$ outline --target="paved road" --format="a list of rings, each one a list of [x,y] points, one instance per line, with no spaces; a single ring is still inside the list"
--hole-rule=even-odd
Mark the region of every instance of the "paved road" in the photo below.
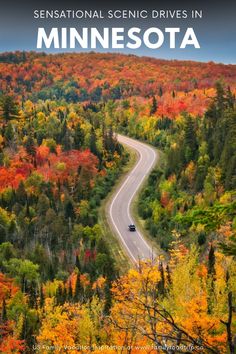
[[[130,258],[132,262],[136,262],[140,259],[152,258],[155,256],[153,251],[138,229],[134,232],[130,232],[128,229],[128,224],[135,224],[130,212],[130,206],[132,201],[145,179],[149,174],[154,166],[158,158],[157,152],[151,147],[136,140],[120,135],[117,136],[120,143],[124,144],[137,151],[139,156],[137,163],[127,176],[126,178],[113,198],[109,210],[109,221],[116,234],[120,239],[126,252]]]

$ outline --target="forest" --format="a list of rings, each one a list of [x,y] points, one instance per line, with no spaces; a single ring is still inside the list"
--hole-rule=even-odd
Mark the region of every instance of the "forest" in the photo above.
[[[236,65],[160,60],[129,55],[88,53],[47,55],[43,53],[25,52],[0,54],[0,352],[5,353],[142,353],[235,353],[236,347],[236,127]],[[151,144],[161,151],[161,160],[149,177],[138,199],[138,214],[151,238],[162,248],[164,256],[140,262],[128,270],[120,268],[110,249],[109,234],[100,224],[99,217],[101,203],[111,190],[129,160],[129,153],[116,141],[118,132]]]

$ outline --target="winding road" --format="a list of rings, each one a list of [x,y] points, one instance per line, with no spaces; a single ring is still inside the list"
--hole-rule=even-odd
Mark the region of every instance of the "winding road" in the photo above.
[[[131,232],[127,229],[129,224],[135,224],[135,223],[131,215],[130,209],[132,201],[146,178],[150,173],[159,157],[156,151],[148,145],[127,137],[118,134],[118,141],[123,144],[137,151],[139,157],[136,164],[126,177],[119,189],[115,194],[111,201],[108,214],[109,222],[115,233],[122,243],[125,250],[132,262],[136,263],[141,259],[146,259],[155,257],[154,251],[137,228],[135,232]]]

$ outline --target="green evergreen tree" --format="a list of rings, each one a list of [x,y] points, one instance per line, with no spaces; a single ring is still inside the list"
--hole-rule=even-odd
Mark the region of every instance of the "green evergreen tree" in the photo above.
[[[43,308],[45,302],[45,298],[43,290],[43,286],[41,283],[40,288],[40,292],[39,296],[40,294],[39,302],[40,308]]]
[[[97,139],[95,131],[95,130],[92,126],[90,133],[90,141],[89,146],[90,150],[93,154],[97,156],[98,154],[98,150],[96,145]]]
[[[163,96],[163,90],[161,85],[159,88],[158,94],[160,98],[161,97]]]
[[[27,138],[25,144],[25,148],[28,155],[30,156],[33,163],[36,168],[36,148],[35,141],[33,137],[32,133],[30,133]]]
[[[83,128],[82,130],[81,125],[82,124],[78,123],[75,128],[74,133],[74,145],[75,149],[81,149],[84,143],[85,136],[84,133]]]
[[[76,257],[75,265],[80,272],[81,270],[81,263],[80,262],[79,257],[77,254]]]
[[[6,304],[5,298],[4,296],[2,303],[1,319],[1,320],[0,322],[3,323],[7,321],[7,317]]]
[[[235,96],[232,92],[230,88],[230,86],[228,86],[226,94],[226,98],[227,104],[230,109],[234,109],[236,98],[235,100]]]
[[[208,263],[207,267],[208,271],[208,282],[209,286],[208,293],[208,312],[211,313],[212,311],[213,299],[215,291],[215,277],[216,273],[215,268],[215,251],[213,245],[211,244],[208,256]]]
[[[68,200],[68,201],[65,206],[65,216],[67,219],[70,218],[73,220],[75,218],[75,214],[73,205],[71,201],[72,200]]]
[[[0,111],[6,122],[13,118],[16,118],[18,115],[18,107],[14,100],[12,96],[4,95],[3,94],[0,98]]]
[[[69,282],[67,294],[67,299],[70,303],[73,299],[73,293],[72,286],[71,282]]]
[[[215,276],[216,272],[215,271],[215,250],[212,244],[211,243],[209,252],[208,257],[208,275]]]
[[[74,298],[74,302],[81,302],[83,298],[83,289],[80,278],[80,273],[78,273],[76,279],[75,289]]]
[[[197,138],[196,133],[196,128],[194,124],[193,119],[189,116],[187,116],[185,120],[184,135],[184,146],[183,144],[184,152],[184,157],[185,163],[187,163],[195,160],[198,148]]]
[[[225,132],[223,142],[223,147],[220,160],[220,164],[222,168],[225,180],[225,185],[226,189],[231,189],[236,188],[236,112],[233,110],[227,110],[224,115]]]
[[[25,188],[24,183],[23,181],[20,181],[18,188],[16,190],[16,201],[21,204],[24,205],[25,205],[27,196]]]
[[[93,293],[92,284],[90,281],[89,283],[86,287],[85,289],[84,300],[86,301],[90,301],[92,299]]]
[[[220,247],[223,253],[228,256],[232,256],[236,257],[236,234],[233,234],[229,239],[229,241],[227,242],[222,242],[220,243]]]
[[[9,122],[6,127],[4,134],[5,137],[9,144],[13,139],[14,137],[14,131],[11,123]]]
[[[60,305],[64,304],[65,300],[65,296],[63,288],[61,284],[59,284],[58,288],[57,288],[55,296],[56,300],[56,304],[59,305]]]
[[[107,278],[106,281],[104,289],[105,298],[104,307],[104,313],[105,315],[109,315],[110,314],[110,310],[112,305],[112,300],[111,287],[111,283]]]
[[[218,116],[219,118],[224,110],[226,100],[225,97],[225,93],[224,88],[221,82],[218,81],[216,84],[216,94],[215,101],[217,106]]]
[[[152,98],[152,102],[150,111],[150,115],[152,115],[156,113],[158,107],[156,98],[154,95]]]
[[[37,284],[35,282],[31,282],[29,286],[28,293],[28,299],[29,307],[32,308],[37,308]]]
[[[168,285],[171,285],[172,283],[171,275],[169,266],[168,263],[166,267],[167,279]]]

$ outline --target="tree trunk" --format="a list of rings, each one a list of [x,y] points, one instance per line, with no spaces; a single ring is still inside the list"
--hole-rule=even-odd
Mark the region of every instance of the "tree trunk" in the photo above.
[[[227,322],[223,321],[220,321],[224,324],[225,324],[227,332],[227,340],[230,354],[235,354],[235,343],[232,333],[231,327],[232,323],[233,305],[233,299],[232,292],[231,290],[228,294],[228,320]]]

